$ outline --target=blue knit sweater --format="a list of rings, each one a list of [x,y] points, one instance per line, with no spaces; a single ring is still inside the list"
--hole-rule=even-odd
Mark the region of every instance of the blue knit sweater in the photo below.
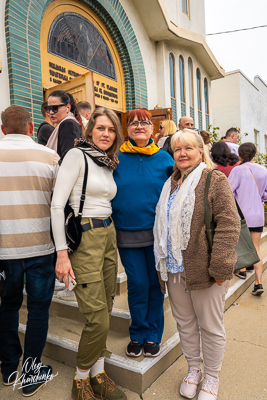
[[[114,172],[114,179],[117,185],[117,194],[113,200],[112,205],[113,212],[112,216],[114,221],[115,227],[121,230],[134,231],[147,230],[153,228],[155,216],[155,209],[161,193],[162,188],[165,182],[173,172],[174,159],[166,152],[160,149],[158,152],[152,155],[147,155],[136,153],[119,153],[119,163],[117,168]]]

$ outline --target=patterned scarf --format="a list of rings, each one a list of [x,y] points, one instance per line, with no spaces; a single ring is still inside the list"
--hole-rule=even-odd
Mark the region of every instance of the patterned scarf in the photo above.
[[[116,156],[109,157],[106,152],[102,150],[93,143],[87,141],[83,139],[75,139],[75,143],[74,147],[76,147],[83,151],[99,166],[107,166],[110,170],[114,170],[116,169],[119,162]]]
[[[132,144],[130,140],[126,141],[120,148],[121,153],[122,152],[131,153],[140,153],[148,155],[152,155],[156,153],[160,150],[155,144],[151,138],[148,145],[144,147],[139,147],[133,144]]]

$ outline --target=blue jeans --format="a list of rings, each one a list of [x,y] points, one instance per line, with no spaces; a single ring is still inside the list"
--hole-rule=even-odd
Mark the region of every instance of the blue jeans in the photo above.
[[[163,308],[164,296],[161,291],[158,276],[155,267],[155,262],[153,246],[149,246],[142,248],[119,248],[121,260],[127,274],[128,296],[128,302],[132,320],[129,330],[131,340],[135,340],[142,344],[146,341],[161,343],[164,326],[164,313]]]
[[[0,360],[2,361],[1,368],[2,373],[9,376],[12,372],[16,371],[22,354],[22,349],[18,335],[19,317],[19,310],[22,304],[23,299],[24,273],[26,277],[27,306],[28,314],[24,345],[24,354],[23,363],[29,357],[36,358],[36,363],[40,362],[41,355],[46,342],[48,327],[49,309],[54,289],[55,279],[54,254],[23,259],[6,260],[2,260],[1,263],[6,272],[7,279],[5,292],[1,300],[0,313]]]

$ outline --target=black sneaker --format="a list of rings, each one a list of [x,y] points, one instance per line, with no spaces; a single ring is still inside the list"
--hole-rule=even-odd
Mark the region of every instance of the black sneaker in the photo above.
[[[159,355],[160,353],[160,344],[159,344],[155,342],[145,342],[144,347],[144,356],[149,357],[155,357]]]
[[[25,382],[22,382],[22,395],[26,397],[29,397],[33,395],[43,386],[49,381],[49,377],[51,376],[52,372],[52,367],[48,365],[40,367],[42,368],[39,374],[39,382],[37,379],[37,382],[30,384],[30,382],[31,378],[36,381],[36,376],[32,375],[25,377]]]
[[[234,274],[241,279],[246,279],[247,275],[245,271],[239,271],[236,273]]]
[[[10,375],[6,375],[3,373],[2,372],[3,385],[8,386],[10,386],[14,384],[16,380],[15,374]]]
[[[136,341],[132,340],[131,340],[126,349],[126,355],[127,355],[131,357],[138,357],[142,355],[142,351],[143,345]]]
[[[255,285],[254,283],[254,288],[251,293],[253,294],[251,295],[258,296],[262,295],[262,294],[264,291],[262,284]]]

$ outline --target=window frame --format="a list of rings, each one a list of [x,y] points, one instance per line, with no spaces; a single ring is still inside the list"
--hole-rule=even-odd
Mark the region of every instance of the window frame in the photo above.
[[[177,100],[176,99],[176,84],[175,67],[175,59],[173,53],[169,53],[169,63],[170,81],[170,94],[171,99]],[[171,77],[171,65],[170,60],[172,60],[172,69],[173,81],[172,83]],[[174,97],[172,95],[172,85],[173,83],[173,87]]]
[[[190,5],[189,0],[181,0],[182,6],[182,11],[188,18],[189,20],[190,18]],[[187,13],[185,10],[184,10],[184,2],[186,2]]]
[[[185,76],[184,59],[183,57],[180,53],[179,58],[179,75],[180,91],[180,102],[186,105],[186,98],[185,81]],[[181,91],[181,77],[180,64],[180,60],[182,61],[183,75],[183,95],[184,101],[182,100]]]
[[[254,130],[254,142],[256,143],[254,143],[258,152],[259,152],[259,134],[261,132],[255,129]]]
[[[188,57],[188,68],[189,86],[189,103],[190,107],[194,108],[194,87],[193,70],[193,62],[191,57]],[[191,72],[189,66],[190,64],[191,61]],[[191,93],[190,90],[190,82],[191,84]],[[192,98],[192,105],[191,102],[191,96]]]
[[[202,104],[201,87],[201,73],[199,68],[196,69],[197,85],[197,103],[198,111],[201,112],[202,112]],[[199,79],[198,76],[198,72],[199,74]],[[200,104],[200,109],[199,106],[199,102]]]
[[[204,79],[204,90],[205,106],[205,114],[208,115],[209,115],[209,100],[208,83],[206,76]]]

